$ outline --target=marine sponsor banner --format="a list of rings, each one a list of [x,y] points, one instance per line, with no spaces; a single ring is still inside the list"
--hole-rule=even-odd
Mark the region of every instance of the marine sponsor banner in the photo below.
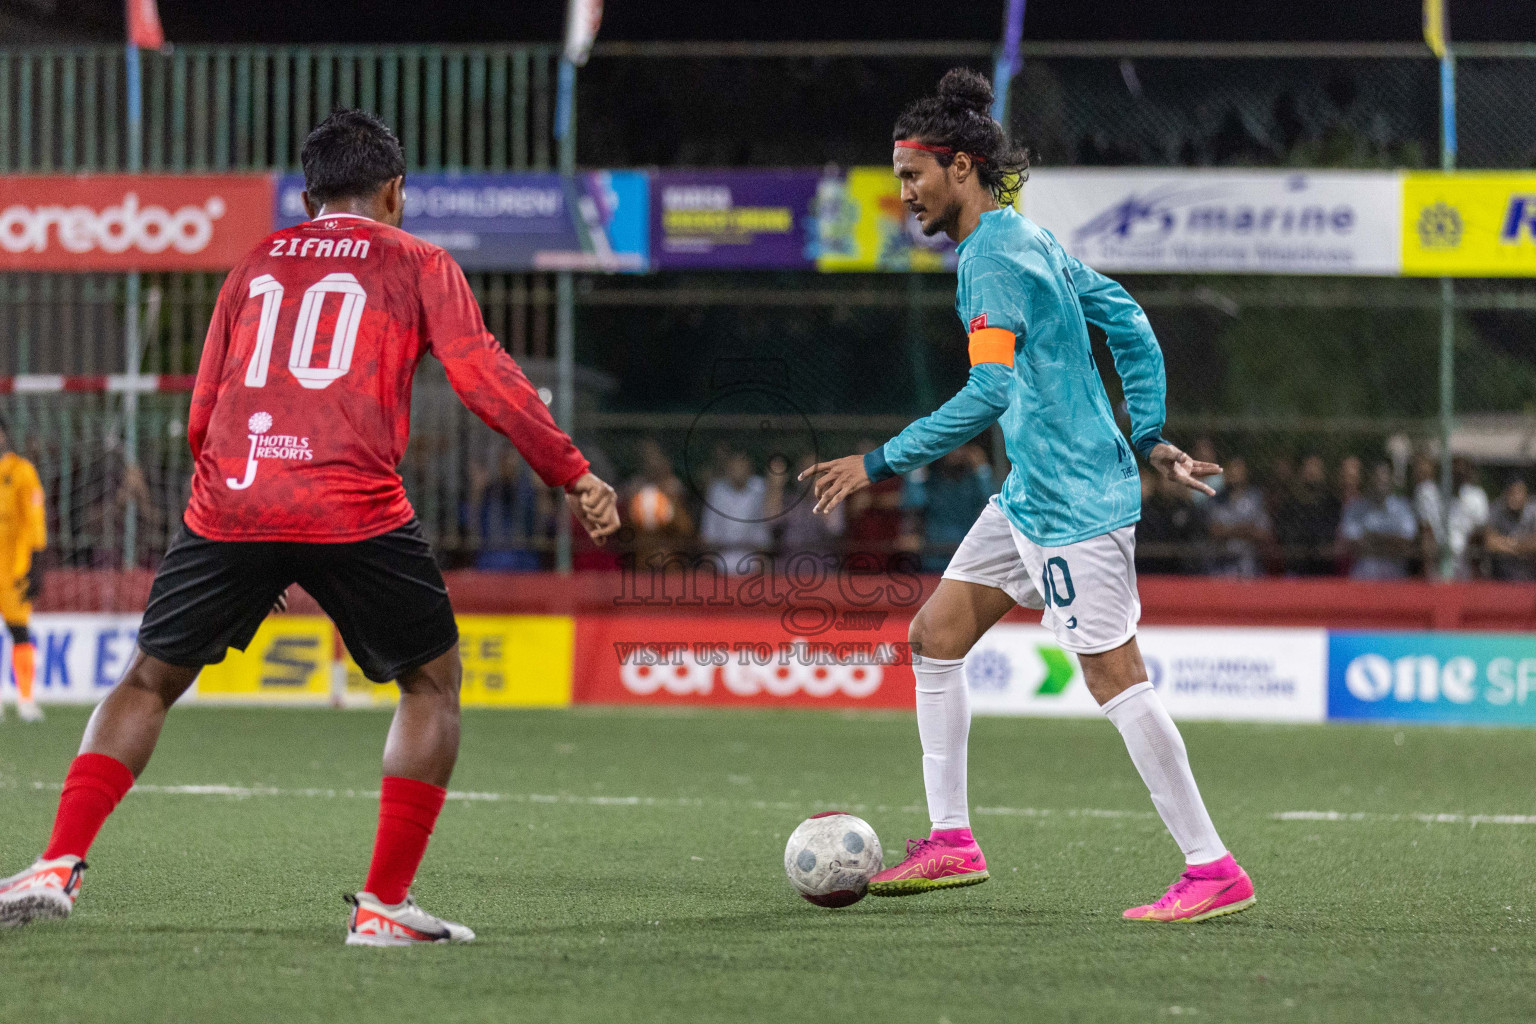
[[[457,617],[460,633],[459,649],[463,668],[460,700],[465,707],[561,707],[572,703],[572,661],[576,622],[570,616],[524,616],[461,615]],[[392,705],[398,702],[398,687],[370,682],[342,646],[338,646],[344,680],[344,701],[349,705]]]
[[[404,229],[427,241],[444,247],[465,270],[542,270],[645,271],[649,261],[648,175],[641,171],[594,171],[579,173],[569,180],[552,173],[516,173],[410,174],[406,180]],[[303,176],[287,175],[278,178],[276,216],[278,227],[290,227],[308,219],[302,202]]]
[[[1324,720],[1327,634],[1322,629],[1247,629],[1146,627],[1136,637],[1150,676],[1171,716],[1181,720],[1318,722]],[[975,714],[1062,716],[1094,716],[1102,713],[1083,681],[1077,657],[1059,647],[1049,631],[1040,626],[1005,624],[990,629],[967,658],[967,672]]]
[[[657,269],[806,269],[814,266],[816,221],[814,208],[821,176],[817,171],[789,169],[754,170],[658,171],[651,178],[651,227],[653,263]]]
[[[577,703],[685,705],[912,708],[914,683],[906,641],[909,621],[877,613],[849,613],[812,637],[795,634],[773,614],[696,616],[618,614],[577,616],[575,663]]]
[[[1450,632],[1422,633],[1335,632],[1330,635],[1328,713],[1331,719],[1475,724],[1536,725],[1536,635]]]
[[[0,176],[0,271],[213,271],[230,269],[273,230],[273,180],[269,175],[154,175]]]
[[[195,684],[196,700],[235,702],[321,704],[329,703],[334,659],[334,629],[329,619],[322,616],[283,615],[267,617],[244,652],[230,649],[222,662],[204,667]]]
[[[1392,275],[1401,273],[1402,176],[1394,172],[1053,170],[1033,171],[1024,192],[1023,212],[1052,233],[1069,252],[1102,272],[1196,272]]]
[[[1495,174],[1473,173],[1441,174],[1406,174],[1403,189],[1403,273],[1414,276],[1536,276],[1536,174]]]

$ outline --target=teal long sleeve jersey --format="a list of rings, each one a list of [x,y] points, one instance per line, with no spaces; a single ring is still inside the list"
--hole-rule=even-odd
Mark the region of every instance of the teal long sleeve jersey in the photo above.
[[[870,480],[883,479],[930,463],[1000,421],[1012,468],[999,493],[1002,510],[1024,535],[1041,546],[1063,546],[1093,537],[1138,521],[1141,507],[1137,463],[1119,428],[1092,356],[1087,322],[1103,328],[1123,386],[1132,426],[1132,445],[1145,456],[1162,440],[1166,384],[1162,352],[1143,310],[1120,285],[1067,254],[1052,235],[1009,207],[983,214],[978,227],[960,244],[956,309],[969,334],[972,367],[966,386],[943,406],[864,457]]]

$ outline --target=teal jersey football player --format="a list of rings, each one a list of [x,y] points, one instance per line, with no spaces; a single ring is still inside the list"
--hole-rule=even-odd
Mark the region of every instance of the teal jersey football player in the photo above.
[[[811,466],[819,512],[827,512],[870,483],[926,465],[999,423],[1011,469],[999,493],[985,506],[910,628],[923,773],[932,830],[929,838],[909,841],[906,858],[873,877],[870,894],[895,897],[986,882],[986,861],[969,824],[966,748],[971,714],[964,659],[985,632],[1017,604],[1038,609],[1059,645],[1077,655],[1085,684],[1120,733],[1160,815],[1184,856],[1185,871],[1159,900],[1126,910],[1125,919],[1144,922],[1199,921],[1240,911],[1255,903],[1252,881],[1221,842],[1195,782],[1185,745],[1150,680],[1135,638],[1140,609],[1134,562],[1135,524],[1140,516],[1139,457],[1171,481],[1210,494],[1202,478],[1220,473],[1220,466],[1194,460],[1164,438],[1165,378],[1161,349],[1144,312],[1124,288],[1067,253],[1053,236],[1012,208],[1027,171],[1027,159],[990,115],[992,88],[976,73],[960,68],[945,75],[936,94],[911,104],[895,125],[893,163],[904,204],[927,235],[945,234],[959,243],[956,309],[969,337],[970,377],[956,396],[873,451]],[[1125,396],[1131,436],[1121,433],[1092,355],[1089,323],[1103,329]]]

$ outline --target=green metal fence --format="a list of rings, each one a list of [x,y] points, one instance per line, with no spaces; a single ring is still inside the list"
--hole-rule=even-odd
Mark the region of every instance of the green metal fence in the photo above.
[[[457,47],[271,47],[179,46],[169,53],[143,53],[144,168],[153,171],[216,171],[297,167],[302,141],[315,122],[336,106],[359,106],[378,112],[400,134],[409,169],[521,170],[550,168],[555,157],[551,138],[557,49],[545,46]],[[115,171],[128,166],[127,89],[124,51],[120,47],[0,48],[0,172]]]

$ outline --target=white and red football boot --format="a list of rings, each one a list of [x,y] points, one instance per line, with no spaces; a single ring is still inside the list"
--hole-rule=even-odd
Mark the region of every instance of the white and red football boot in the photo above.
[[[422,910],[408,894],[402,903],[391,906],[382,903],[372,893],[361,892],[344,897],[353,908],[349,918],[346,945],[391,947],[431,943],[472,942],[476,934],[466,926],[438,918]]]
[[[81,887],[86,862],[78,856],[67,855],[51,860],[39,860],[22,872],[0,881],[0,927],[16,927],[36,920],[68,918]]]

